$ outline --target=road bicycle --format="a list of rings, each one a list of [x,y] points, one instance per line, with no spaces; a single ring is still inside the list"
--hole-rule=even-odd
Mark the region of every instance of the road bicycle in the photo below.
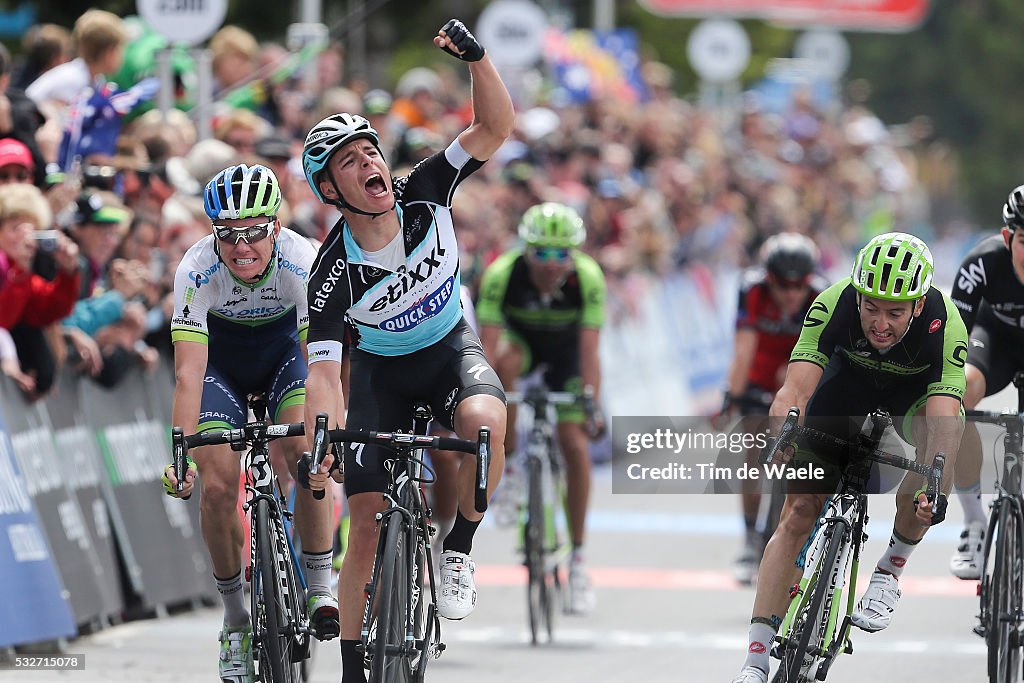
[[[250,396],[248,402],[256,420],[238,429],[211,431],[185,436],[179,426],[172,429],[172,444],[175,472],[180,490],[187,468],[187,452],[190,448],[229,443],[234,451],[245,451],[245,490],[248,495],[242,507],[250,516],[250,563],[245,572],[246,581],[250,583],[252,649],[258,680],[268,683],[295,683],[302,680],[302,662],[308,657],[313,631],[306,612],[305,597],[306,584],[295,549],[283,523],[292,518],[284,492],[271,466],[268,444],[275,439],[304,435],[304,425],[300,423],[274,425],[266,423],[266,403],[262,396]],[[338,634],[321,634],[326,639]]]
[[[1022,680],[1021,629],[1024,622],[1022,587],[1024,583],[1024,498],[1021,491],[1022,440],[1024,436],[1024,372],[1017,372],[1012,380],[1018,392],[1017,412],[965,411],[969,420],[1001,426],[1005,429],[1003,466],[995,487],[995,497],[990,506],[991,511],[984,550],[983,570],[979,587],[980,609],[974,632],[985,638],[988,652],[988,678],[991,683],[1005,683]]]
[[[772,683],[803,683],[824,681],[839,652],[852,653],[851,630],[860,554],[867,537],[868,501],[866,490],[873,463],[885,464],[924,476],[927,482],[925,491],[929,501],[936,500],[940,490],[945,460],[944,454],[937,453],[931,466],[879,450],[878,446],[886,429],[892,424],[891,417],[884,410],[877,410],[868,415],[864,429],[853,439],[847,440],[798,424],[799,409],[791,408],[777,438],[762,455],[762,464],[767,464],[777,452],[787,450],[799,440],[800,447],[815,452],[814,444],[828,448],[840,448],[846,455],[846,462],[837,491],[826,502],[817,524],[804,548],[802,577],[793,590],[790,605],[778,633],[771,654],[782,661]],[[846,593],[845,609],[843,605],[844,589]]]
[[[548,409],[554,406],[576,404],[581,397],[569,392],[553,392],[538,384],[530,387],[523,392],[508,392],[506,398],[509,403],[517,402],[531,407],[533,417],[524,452],[525,456],[526,486],[521,528],[524,565],[527,569],[527,599],[531,644],[536,645],[540,642],[540,634],[545,632],[548,642],[553,642],[555,606],[560,604],[565,605],[562,595],[564,568],[571,549],[566,539],[562,537],[564,514],[562,504],[564,488],[554,422]]]
[[[432,416],[427,404],[416,403],[413,409],[412,433],[327,429],[327,414],[319,414],[316,419],[313,449],[306,457],[309,471],[317,473],[329,443],[370,444],[392,450],[395,456],[384,463],[392,478],[384,495],[387,507],[375,515],[380,527],[371,581],[366,586],[366,601],[360,636],[370,683],[417,683],[423,681],[428,662],[444,651],[437,611],[431,543],[436,530],[430,523],[431,516],[423,486],[435,480],[433,472],[426,463],[427,448],[464,452],[476,456],[476,468],[474,506],[481,513],[487,509],[488,468],[490,461],[490,429],[480,428],[477,441],[425,435]]]

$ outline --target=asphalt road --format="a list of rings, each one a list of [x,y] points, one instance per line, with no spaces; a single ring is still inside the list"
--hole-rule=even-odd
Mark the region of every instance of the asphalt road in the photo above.
[[[736,497],[725,495],[612,495],[609,468],[596,470],[587,555],[600,603],[589,617],[560,617],[554,642],[534,647],[529,644],[523,571],[515,551],[515,531],[484,522],[474,544],[480,605],[464,622],[442,622],[447,651],[429,667],[428,680],[498,683],[527,680],[591,683],[595,681],[629,680],[633,683],[729,683],[743,662],[753,591],[733,582],[730,566],[740,547],[741,528]],[[854,633],[855,655],[841,657],[828,676],[831,683],[911,680],[985,682],[985,643],[971,632],[977,610],[976,582],[958,581],[946,569],[961,526],[961,507],[953,503],[947,522],[932,529],[913,555],[901,583],[904,594],[892,627],[878,634]],[[221,617],[220,609],[202,609],[178,615],[123,624],[68,643],[67,652],[86,655],[85,671],[1,671],[1,681],[154,682],[216,680],[217,638]],[[883,551],[890,533],[895,504],[890,494],[871,498],[871,526],[863,563],[869,568]],[[340,656],[336,643],[318,646],[311,680],[332,683],[340,679]],[[1009,405],[1010,395],[989,398],[982,407]]]
[[[428,679],[494,683],[525,680],[592,681],[620,678],[643,682],[730,681],[743,660],[752,591],[735,585],[729,568],[741,542],[737,502],[732,496],[613,495],[607,469],[597,473],[588,555],[599,597],[597,612],[587,617],[564,617],[558,620],[555,643],[534,647],[528,643],[523,569],[517,563],[514,531],[487,525],[478,532],[474,553],[478,563],[479,607],[473,615],[463,622],[442,624],[447,650],[428,670]],[[984,681],[985,651],[982,640],[970,632],[976,610],[975,583],[955,580],[945,570],[960,525],[956,508],[949,523],[935,528],[912,558],[903,582],[904,595],[895,622],[885,633],[855,635],[855,655],[839,659],[828,679],[837,683],[867,680],[946,680],[954,670],[958,681]],[[86,670],[71,672],[2,672],[0,680],[74,682],[216,680],[217,634],[221,617],[219,609],[204,609],[175,616],[123,624],[68,643],[68,652],[86,654]],[[865,561],[875,560],[887,542],[893,505],[890,495],[872,499],[872,528]],[[337,681],[341,677],[337,644],[319,646],[313,673],[313,681]]]

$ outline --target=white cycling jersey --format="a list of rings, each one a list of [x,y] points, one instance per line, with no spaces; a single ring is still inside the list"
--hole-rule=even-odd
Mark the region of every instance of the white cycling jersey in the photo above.
[[[200,240],[187,251],[177,269],[174,284],[174,310],[171,322],[172,341],[192,341],[208,344],[212,328],[218,333],[242,332],[269,325],[268,330],[277,328],[273,323],[284,320],[286,315],[294,311],[299,340],[304,340],[308,326],[308,311],[306,295],[306,283],[317,251],[303,236],[283,227],[278,237],[270,271],[258,283],[247,283],[235,278],[214,250],[214,238],[212,234]]]

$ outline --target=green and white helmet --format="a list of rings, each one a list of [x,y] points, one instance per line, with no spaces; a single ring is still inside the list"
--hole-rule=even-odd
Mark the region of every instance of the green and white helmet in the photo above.
[[[934,263],[930,250],[920,238],[906,233],[892,232],[876,236],[859,252],[852,273],[852,283],[856,290],[865,296],[892,301],[914,301],[925,295],[931,286],[934,270]]]
[[[546,202],[529,208],[523,215],[518,230],[519,235],[528,246],[535,246],[561,248],[574,248],[582,244],[586,236],[586,231],[583,220],[573,208],[556,202]]]
[[[271,168],[258,164],[250,167],[242,164],[227,167],[212,178],[204,189],[204,208],[210,220],[239,219],[262,216],[275,217],[283,199],[278,181]]]

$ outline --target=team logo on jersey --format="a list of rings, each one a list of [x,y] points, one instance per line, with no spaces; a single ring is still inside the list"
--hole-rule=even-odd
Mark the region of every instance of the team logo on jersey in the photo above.
[[[240,286],[236,285],[232,288],[232,294],[235,296],[241,296],[243,292],[242,288]]]
[[[966,268],[961,266],[957,283],[958,287],[962,289],[968,294],[972,293],[974,288],[980,284],[987,284],[987,276],[985,270],[983,261],[979,258],[978,260],[970,264]]]
[[[939,319],[934,319],[930,324],[928,329],[929,333],[933,333],[939,330],[942,326],[942,321]]]
[[[346,266],[346,262],[344,258],[337,258],[327,274],[327,276],[315,293],[312,300],[309,305],[309,308],[318,312],[322,312],[327,302],[327,298],[338,284],[340,276],[344,274]]]
[[[451,298],[454,287],[454,275],[445,280],[441,286],[429,295],[419,301],[407,310],[380,323],[380,329],[391,332],[401,332],[412,328],[441,312],[445,305]]]
[[[203,284],[209,283],[209,279],[218,269],[220,265],[220,262],[214,264],[210,267],[203,271],[198,271],[194,270],[189,272],[189,279],[194,282],[197,289]]]
[[[447,251],[438,245],[412,268],[399,271],[394,278],[398,280],[388,285],[386,295],[379,298],[368,308],[372,312],[382,311],[387,305],[396,303],[413,288],[416,284],[427,281],[442,264],[441,259]]]

